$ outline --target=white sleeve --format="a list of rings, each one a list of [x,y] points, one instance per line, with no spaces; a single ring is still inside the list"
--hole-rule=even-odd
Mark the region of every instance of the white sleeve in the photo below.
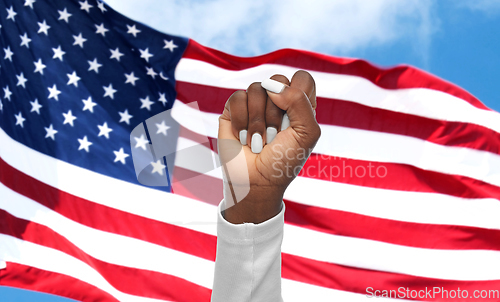
[[[214,282],[211,302],[218,302],[265,302],[276,302],[283,301],[281,295],[281,247],[283,236],[285,206],[282,202],[282,209],[278,215],[260,224],[247,223],[241,224],[232,224],[224,219],[221,213],[222,201],[218,211],[217,242],[217,252],[215,266]]]

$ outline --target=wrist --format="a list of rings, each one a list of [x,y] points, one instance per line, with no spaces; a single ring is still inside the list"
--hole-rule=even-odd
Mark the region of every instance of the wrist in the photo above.
[[[233,203],[234,197],[229,185],[225,184],[224,187],[225,204],[223,208],[223,217],[229,222],[235,224],[250,223],[259,224],[272,218],[279,214],[282,208],[283,196],[284,191],[281,190],[275,187],[251,187],[249,194],[240,201]]]

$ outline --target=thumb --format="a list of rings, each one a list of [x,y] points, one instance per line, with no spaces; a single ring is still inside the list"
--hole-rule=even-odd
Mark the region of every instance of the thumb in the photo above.
[[[284,131],[294,130],[298,136],[300,143],[306,145],[300,146],[310,148],[314,146],[320,135],[320,127],[316,121],[312,106],[310,101],[306,94],[300,89],[295,87],[291,87],[271,79],[266,79],[260,84],[266,90],[269,97],[274,104],[286,112],[290,121],[290,127]]]

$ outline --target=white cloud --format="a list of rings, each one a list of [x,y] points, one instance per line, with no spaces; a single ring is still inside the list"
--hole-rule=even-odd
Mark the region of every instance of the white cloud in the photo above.
[[[432,0],[334,0],[324,0],[308,1],[298,0],[278,1],[260,0],[246,1],[234,0],[176,1],[154,0],[107,0],[106,2],[117,10],[133,19],[140,21],[164,32],[191,38],[202,44],[236,55],[257,55],[281,48],[297,48],[339,55],[347,55],[353,51],[369,47],[383,45],[403,39],[409,40],[421,56],[425,59],[436,24],[431,16]]]

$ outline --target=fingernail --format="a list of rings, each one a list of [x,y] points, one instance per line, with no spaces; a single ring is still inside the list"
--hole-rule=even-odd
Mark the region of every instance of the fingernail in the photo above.
[[[239,132],[239,136],[240,142],[242,145],[247,145],[247,130],[242,130]]]
[[[273,127],[268,127],[266,130],[266,143],[269,144],[271,143],[276,136],[277,134],[277,129]]]
[[[290,126],[290,122],[287,114],[285,113],[283,117],[281,127],[281,131],[282,131],[289,127]]]
[[[251,149],[253,153],[259,153],[262,151],[263,145],[262,136],[258,133],[254,133],[252,137],[251,144]]]
[[[274,80],[270,79],[265,79],[265,80],[261,82],[261,86],[265,89],[271,92],[276,93],[281,93],[285,87],[285,85],[284,84]]]

